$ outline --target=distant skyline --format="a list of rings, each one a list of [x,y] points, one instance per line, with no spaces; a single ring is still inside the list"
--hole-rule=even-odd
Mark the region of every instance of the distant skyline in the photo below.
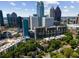
[[[25,17],[30,16],[34,14],[36,14],[37,2],[38,1],[0,1],[0,10],[4,11],[3,12],[3,15],[5,18],[8,13],[12,14],[10,13],[14,12],[17,13],[18,17],[19,16]],[[48,2],[44,1],[44,6],[45,10],[44,8],[45,12],[44,14],[47,15],[49,15],[49,11],[52,6],[56,8],[56,7],[58,4],[62,12],[62,16],[77,16],[77,15],[79,12],[79,1],[51,1],[53,2],[49,1],[50,2],[46,1]]]

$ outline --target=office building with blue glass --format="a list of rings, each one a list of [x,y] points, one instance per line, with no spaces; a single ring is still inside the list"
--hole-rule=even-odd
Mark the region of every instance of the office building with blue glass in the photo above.
[[[23,27],[22,25],[23,29],[23,37],[26,39],[31,38],[29,36],[29,32],[28,21],[27,19],[23,19],[22,22]]]
[[[22,17],[18,16],[17,19],[17,26],[20,30],[22,27]]]
[[[11,15],[12,25],[12,27],[17,27],[17,15],[14,11]]]
[[[41,0],[40,2],[37,2],[37,16],[39,17],[43,17],[44,15],[44,4]]]
[[[8,14],[7,15],[8,27],[12,27],[12,23],[11,16],[12,15]]]
[[[4,26],[4,22],[2,10],[0,10],[0,26]]]
[[[37,15],[39,20],[38,24],[39,22],[39,26],[42,26],[42,18],[44,15],[44,4],[41,0],[40,2],[37,2]]]

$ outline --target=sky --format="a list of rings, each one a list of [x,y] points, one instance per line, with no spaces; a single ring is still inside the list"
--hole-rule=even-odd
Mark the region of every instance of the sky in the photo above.
[[[0,1],[0,10],[4,11],[3,12],[3,15],[5,18],[8,13],[11,14],[13,12],[14,12],[19,16],[25,17],[32,16],[34,14],[36,14],[37,2],[38,1]],[[47,15],[49,15],[50,8],[53,6],[55,9],[57,5],[60,7],[62,14],[62,16],[77,16],[79,12],[79,1],[46,1],[48,2],[44,1],[44,12],[45,10],[44,14]]]

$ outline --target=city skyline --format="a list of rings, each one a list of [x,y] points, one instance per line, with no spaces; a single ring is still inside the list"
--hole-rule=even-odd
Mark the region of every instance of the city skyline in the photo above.
[[[5,18],[8,13],[12,14],[10,13],[14,12],[17,13],[18,16],[26,17],[30,16],[34,14],[36,14],[37,6],[37,1],[1,1],[0,4],[0,10],[4,11],[3,12],[3,15]],[[55,9],[57,5],[59,6],[62,12],[62,16],[77,16],[77,15],[79,12],[79,7],[78,9],[79,5],[79,2],[77,1],[52,1],[54,2],[48,1],[50,2],[46,1],[48,2],[44,1],[43,0],[44,4],[44,8],[45,12],[44,13],[45,15],[49,15],[50,8],[53,6]],[[30,6],[30,7],[29,8],[29,6]],[[28,13],[28,11],[29,11],[29,12]]]
[[[79,2],[75,1],[52,1],[48,0],[47,2],[45,1],[0,1],[0,58],[79,58]]]

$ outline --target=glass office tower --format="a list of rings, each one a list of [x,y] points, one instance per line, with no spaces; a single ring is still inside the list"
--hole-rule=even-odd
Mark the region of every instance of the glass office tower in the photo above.
[[[37,16],[39,17],[43,17],[44,15],[44,4],[41,0],[40,2],[37,2]]]
[[[40,2],[37,2],[37,15],[39,20],[38,24],[39,22],[39,26],[42,26],[42,18],[44,15],[44,4],[41,0]]]
[[[4,24],[3,15],[2,10],[0,10],[0,26],[4,26]]]
[[[17,27],[21,29],[22,27],[22,20],[23,18],[19,16],[18,18],[17,16]]]
[[[12,15],[8,14],[7,15],[8,27],[12,27],[12,23],[11,16]]]
[[[17,15],[14,11],[11,15],[11,18],[13,27],[17,27]]]
[[[26,39],[30,38],[29,35],[29,31],[28,24],[28,20],[27,19],[23,19],[22,21],[23,29],[23,37]]]

